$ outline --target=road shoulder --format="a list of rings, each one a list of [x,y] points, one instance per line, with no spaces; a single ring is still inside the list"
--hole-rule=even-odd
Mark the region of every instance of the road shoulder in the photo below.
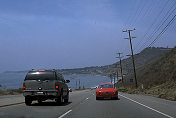
[[[176,117],[175,108],[176,110],[176,101],[172,101],[158,98],[152,96],[140,95],[136,94],[132,94],[122,93],[120,92],[119,94],[133,100],[142,104],[150,107],[154,109],[169,115],[173,117]]]

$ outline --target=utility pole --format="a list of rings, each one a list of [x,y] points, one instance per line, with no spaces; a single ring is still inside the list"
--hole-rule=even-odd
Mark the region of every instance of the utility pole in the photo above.
[[[122,66],[121,58],[122,58],[120,55],[123,53],[118,52],[120,53],[116,53],[119,55],[117,58],[121,59],[120,60],[120,68],[122,80],[122,84],[123,82],[123,77]]]
[[[76,90],[77,88],[77,79],[76,81]]]
[[[116,73],[117,81],[118,83],[118,68]]]
[[[115,87],[115,77],[116,73],[113,73],[114,81],[114,89]]]
[[[110,74],[109,75],[111,82],[112,83],[113,76],[114,75]]]
[[[116,64],[116,70],[117,68],[116,73],[117,81],[118,83],[118,64]]]
[[[80,78],[79,81],[79,90],[81,88],[80,83]]]
[[[137,30],[135,29],[131,30],[127,30],[122,32],[128,32],[129,36],[129,38],[125,38],[125,39],[129,39],[130,41],[131,51],[132,56],[131,54],[132,58],[132,60],[134,73],[135,83],[136,89],[138,87],[136,73],[135,65],[134,58],[132,45],[132,41],[131,41],[133,38],[137,38],[135,37],[131,37],[131,33],[130,35],[131,31]]]

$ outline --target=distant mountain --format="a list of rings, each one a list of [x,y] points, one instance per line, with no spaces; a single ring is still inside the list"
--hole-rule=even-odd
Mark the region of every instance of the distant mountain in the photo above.
[[[139,53],[134,55],[135,62],[136,68],[137,69],[141,68],[165,54],[171,50],[170,48],[156,47],[158,48],[152,47],[148,48],[146,48]],[[117,71],[117,65],[119,68],[119,62],[116,63],[104,66],[97,66],[81,68],[69,69],[59,69],[57,70],[63,74],[85,74],[100,75],[104,75],[106,76],[112,73]],[[133,69],[131,57],[124,59],[122,61],[123,74],[128,75],[129,75],[133,73]],[[29,71],[6,71],[3,73],[26,73]]]
[[[2,73],[27,73],[29,71],[25,70],[27,71],[5,71]]]
[[[136,68],[137,69],[138,69],[146,65],[160,57],[165,54],[171,50],[170,48],[164,48],[160,47],[154,48],[156,47],[149,47],[151,48],[146,48],[139,53],[134,55],[135,62]],[[66,69],[58,70],[64,74],[94,74],[105,75],[109,75],[111,73],[115,72],[117,69],[117,64],[119,68],[119,62],[115,63],[110,65],[102,66],[89,67],[73,69]],[[127,58],[122,60],[123,74],[124,74],[128,75],[133,73],[133,69],[131,57]]]

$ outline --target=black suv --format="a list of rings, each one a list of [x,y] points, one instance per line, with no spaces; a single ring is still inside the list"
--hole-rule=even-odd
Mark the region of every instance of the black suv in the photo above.
[[[63,76],[55,70],[32,70],[28,72],[25,78],[23,85],[23,94],[25,98],[25,101],[26,105],[31,105],[31,104],[33,100],[37,100],[40,103],[48,99],[54,100],[58,103],[60,104],[63,102],[68,102],[69,98],[69,92],[68,87],[66,83],[68,83],[71,81],[67,80],[65,81]]]

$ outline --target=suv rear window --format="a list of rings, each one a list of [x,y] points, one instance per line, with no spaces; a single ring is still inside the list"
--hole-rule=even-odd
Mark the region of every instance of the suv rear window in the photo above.
[[[35,72],[29,72],[26,76],[25,80],[55,80],[56,78],[54,72],[45,72],[47,71],[43,72],[37,72],[39,71]]]

